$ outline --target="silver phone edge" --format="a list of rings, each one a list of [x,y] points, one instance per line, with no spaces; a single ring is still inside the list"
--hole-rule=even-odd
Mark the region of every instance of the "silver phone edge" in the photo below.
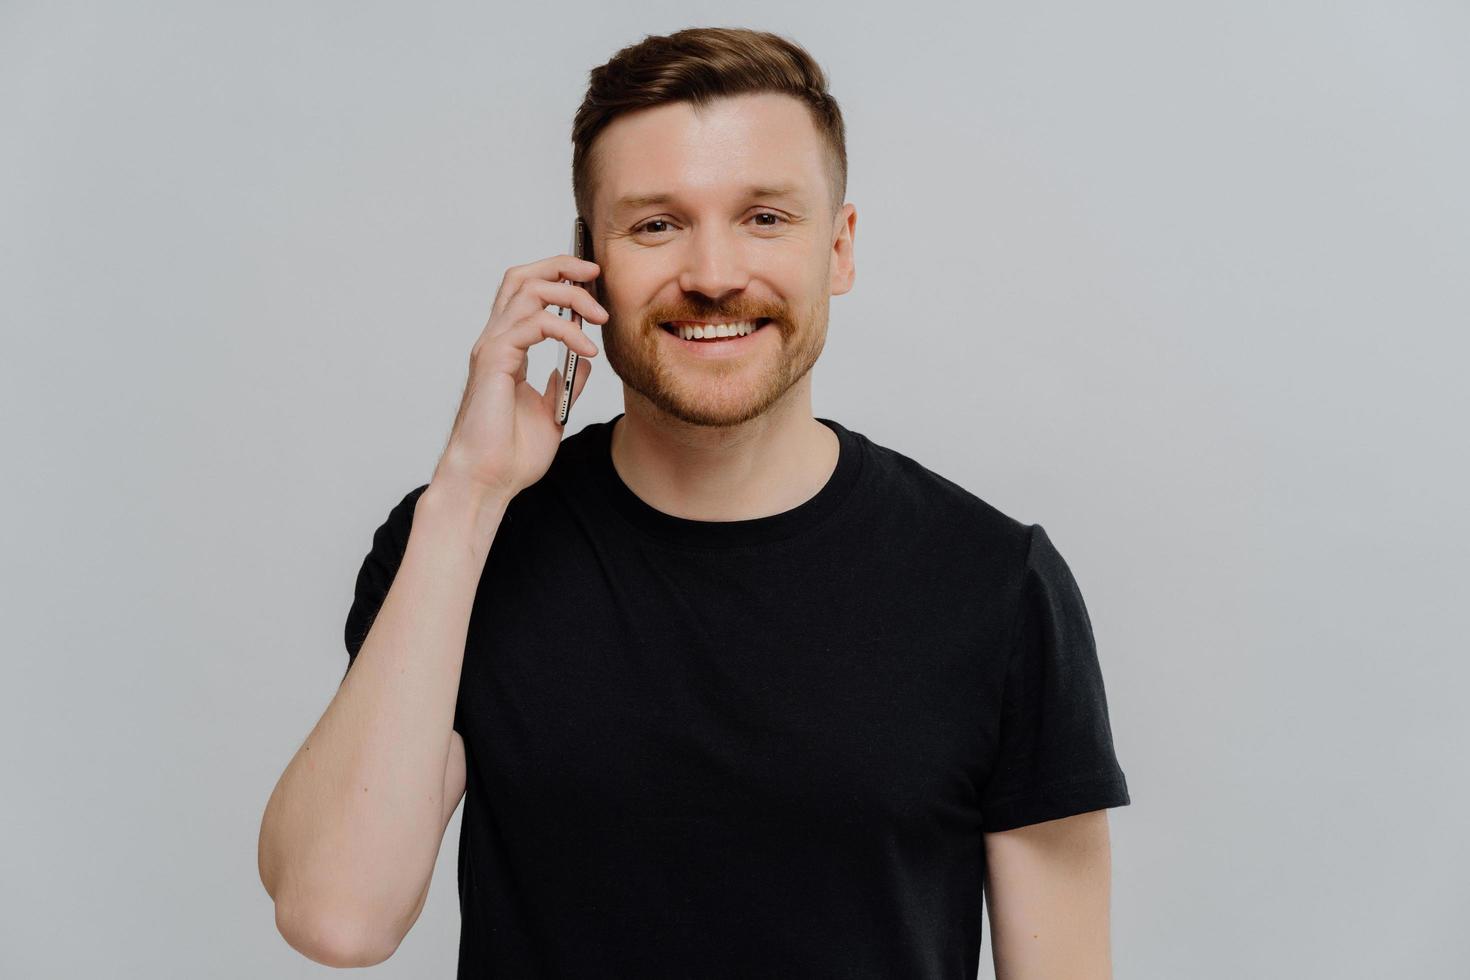
[[[580,355],[563,343],[562,385],[558,397],[556,420],[558,425],[564,426],[568,420],[577,367]],[[583,237],[583,220],[577,215],[574,219],[573,237],[570,252],[577,258],[584,258]],[[559,315],[571,314],[566,318],[580,327],[582,317],[570,308],[559,308]],[[572,283],[571,279],[563,279],[562,283]]]
[[[558,424],[564,426],[568,418],[575,375],[580,356],[577,352],[566,348],[566,355],[564,361],[562,372],[563,381],[558,400],[557,420]]]

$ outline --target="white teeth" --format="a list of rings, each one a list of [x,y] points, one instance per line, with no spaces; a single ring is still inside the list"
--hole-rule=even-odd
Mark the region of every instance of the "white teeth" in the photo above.
[[[678,325],[678,335],[685,340],[737,336],[741,336],[754,332],[757,328],[757,323],[753,321],[745,321],[741,323],[709,325]]]

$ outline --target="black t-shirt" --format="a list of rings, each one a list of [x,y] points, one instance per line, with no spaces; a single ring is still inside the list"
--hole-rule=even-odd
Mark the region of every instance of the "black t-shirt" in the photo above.
[[[974,978],[979,964],[984,866],[983,834],[1131,802],[1114,749],[1090,620],[1073,575],[1041,526],[1019,522],[914,461],[826,418],[841,442],[837,468],[816,496],[780,514],[742,521],[701,522],[664,514],[634,495],[611,464],[612,418],[565,437],[546,476],[511,501],[489,552],[471,615],[454,723],[464,740],[468,773],[457,864],[461,907],[459,977],[652,978]],[[404,554],[420,486],[391,510],[361,568],[344,634],[350,656],[358,652]]]

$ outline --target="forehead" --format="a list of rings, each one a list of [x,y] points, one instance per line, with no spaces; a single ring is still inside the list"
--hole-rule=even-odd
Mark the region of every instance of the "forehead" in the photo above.
[[[596,192],[598,211],[611,212],[626,198],[668,194],[674,201],[745,194],[753,187],[790,187],[801,202],[815,203],[824,178],[823,154],[819,136],[805,104],[790,96],[772,92],[719,98],[699,109],[686,102],[666,104],[619,116],[599,134],[596,148],[599,176]]]

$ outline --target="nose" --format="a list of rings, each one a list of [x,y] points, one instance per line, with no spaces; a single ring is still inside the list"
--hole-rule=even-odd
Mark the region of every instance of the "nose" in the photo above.
[[[750,277],[737,235],[726,229],[711,225],[705,225],[693,233],[683,257],[683,265],[679,277],[679,286],[687,293],[699,293],[716,300],[732,291],[744,289]]]

